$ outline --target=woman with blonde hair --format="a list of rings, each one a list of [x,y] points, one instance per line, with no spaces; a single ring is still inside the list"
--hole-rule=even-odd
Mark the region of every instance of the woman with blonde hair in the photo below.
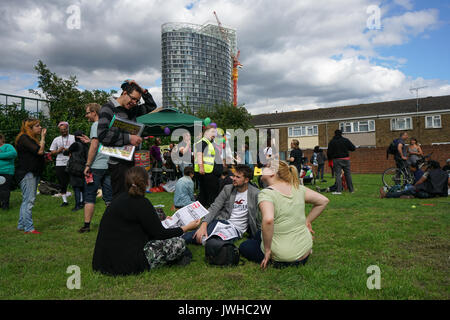
[[[258,203],[261,214],[261,236],[243,242],[239,249],[242,255],[247,259],[261,264],[261,268],[265,269],[270,261],[277,267],[305,265],[312,251],[312,223],[322,212],[330,201],[326,197],[300,184],[296,167],[283,161],[272,161],[262,172],[262,181],[270,186],[262,190],[258,196]],[[306,218],[305,214],[305,202],[314,206]]]
[[[39,119],[28,119],[23,121],[20,131],[16,138],[15,142],[18,155],[18,165],[15,174],[16,181],[19,182],[23,197],[20,209],[20,214],[17,229],[25,231],[25,234],[41,234],[34,227],[32,217],[32,210],[36,196],[38,183],[44,169],[45,164],[44,155],[45,139],[47,130],[41,127]]]

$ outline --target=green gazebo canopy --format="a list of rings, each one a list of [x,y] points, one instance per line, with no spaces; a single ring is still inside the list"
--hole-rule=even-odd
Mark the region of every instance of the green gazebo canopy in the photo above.
[[[191,134],[194,134],[194,122],[198,121],[202,124],[202,119],[196,117],[185,113],[177,109],[169,107],[170,108],[162,108],[137,118],[137,122],[140,123],[145,124],[145,128],[142,136],[149,135],[158,136],[162,136],[166,135],[163,128],[168,127],[172,133],[176,128],[183,128],[189,130]]]

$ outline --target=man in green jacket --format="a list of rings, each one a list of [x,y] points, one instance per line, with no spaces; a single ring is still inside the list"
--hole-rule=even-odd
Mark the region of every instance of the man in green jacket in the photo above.
[[[4,210],[8,210],[9,208],[10,190],[11,184],[14,174],[14,160],[17,155],[15,148],[11,145],[5,143],[5,136],[0,133],[0,207]]]

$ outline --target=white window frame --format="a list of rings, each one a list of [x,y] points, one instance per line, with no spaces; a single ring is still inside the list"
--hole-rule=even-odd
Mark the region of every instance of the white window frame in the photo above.
[[[390,121],[391,131],[397,131],[412,130],[413,128],[413,122],[411,117],[398,117],[396,118],[391,118]],[[396,123],[394,123],[399,121],[400,120],[404,120],[405,122],[405,128],[400,128],[396,127]],[[409,120],[410,126],[411,127],[406,127],[407,120]]]
[[[291,137],[295,137],[314,136],[318,136],[318,125],[305,125],[303,126],[298,126],[288,127],[288,136]],[[313,134],[308,134],[308,129],[313,132],[311,133]]]
[[[425,128],[429,129],[434,128],[442,128],[442,122],[441,115],[434,115],[430,116],[425,116]],[[436,126],[435,124],[435,120],[436,120],[439,119],[439,126]],[[431,118],[431,122],[432,124],[430,127],[428,124],[428,119]]]
[[[340,122],[339,124],[339,128],[344,134],[351,133],[362,133],[375,132],[375,120],[371,119],[367,119],[369,120],[352,121]],[[361,126],[363,122],[365,126],[366,124],[367,126],[367,130],[361,131]]]

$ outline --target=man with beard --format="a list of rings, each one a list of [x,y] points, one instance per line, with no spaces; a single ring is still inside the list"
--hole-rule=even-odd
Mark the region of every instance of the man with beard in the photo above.
[[[63,154],[67,152],[69,148],[75,141],[75,137],[69,134],[69,124],[66,122],[59,122],[58,127],[61,135],[55,138],[52,143],[50,149],[52,156],[56,156],[56,164],[55,169],[58,182],[61,188],[61,194],[63,201],[60,207],[68,206],[67,197],[67,186],[68,186],[70,177],[66,170],[67,163],[70,157]]]
[[[231,224],[236,230],[239,237],[234,239],[242,238],[244,233],[248,230],[250,237],[254,236],[260,228],[257,221],[258,199],[259,189],[248,183],[253,174],[250,168],[246,165],[235,165],[235,173],[233,177],[233,183],[230,185],[226,185],[209,208],[209,213],[204,217],[201,225],[198,230],[186,233],[182,236],[186,243],[190,244],[194,243],[201,244],[203,238],[211,234],[218,222],[226,224]]]

